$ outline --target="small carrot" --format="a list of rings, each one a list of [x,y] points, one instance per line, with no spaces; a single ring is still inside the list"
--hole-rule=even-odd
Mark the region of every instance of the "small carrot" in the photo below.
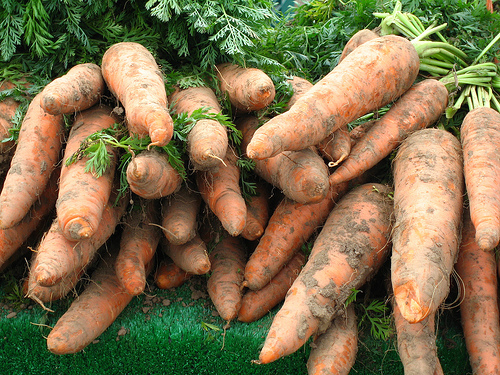
[[[101,68],[97,64],[91,63],[82,63],[74,66],[65,74],[55,79],[45,86],[40,95],[40,105],[44,111],[52,115],[69,114],[81,111],[90,108],[99,102],[103,93],[106,89],[106,85],[101,72]]]
[[[305,256],[303,252],[299,251],[292,258],[271,280],[268,284],[261,289],[255,291],[251,290],[247,290],[244,294],[242,298],[241,306],[238,312],[238,320],[244,322],[248,323],[256,321],[263,317],[272,309],[284,300],[287,292],[298,275],[305,262]]]
[[[343,162],[349,155],[351,151],[352,143],[352,139],[348,130],[347,125],[345,125],[338,129],[328,136],[317,145],[318,150],[322,156],[329,160],[328,167],[334,167]]]
[[[391,280],[396,303],[404,318],[411,323],[417,323],[436,311],[450,291],[450,278],[458,251],[462,218],[463,197],[465,192],[463,177],[462,151],[458,139],[450,133],[442,129],[431,128],[415,131],[401,144],[393,161],[395,222],[392,239],[393,245],[391,260]]]
[[[309,146],[315,145],[339,128],[365,114],[373,111],[395,100],[411,87],[417,77],[419,69],[419,59],[416,49],[408,39],[393,35],[387,35],[367,42],[358,47],[300,98],[288,111],[274,117],[256,131],[246,150],[248,157],[252,159],[265,159],[287,150],[299,150]]]
[[[132,192],[145,199],[156,199],[164,197],[178,191],[182,183],[182,178],[178,171],[168,162],[168,156],[166,153],[152,149],[145,150],[132,158],[126,169],[126,178]]]
[[[23,284],[23,291],[24,295],[44,307],[46,303],[48,303],[62,299],[67,296],[70,292],[74,290],[85,271],[81,270],[80,271],[71,273],[57,284],[50,286],[42,286],[37,283],[32,274],[28,276]]]
[[[161,289],[169,289],[176,288],[184,284],[187,280],[191,278],[193,274],[187,272],[183,270],[178,266],[169,258],[161,261],[155,273],[154,279],[157,287]]]
[[[87,160],[84,158],[77,160],[73,163],[68,162],[78,150],[81,144],[87,137],[95,132],[112,127],[118,120],[112,113],[112,108],[105,106],[95,106],[79,113],[76,117],[68,137],[64,154],[59,187],[59,192],[56,207],[58,222],[63,234],[70,240],[75,241],[90,237],[97,229],[112,189],[118,155],[115,147],[107,146],[106,150],[110,157],[110,163],[100,177],[87,171]]]
[[[348,55],[354,50],[361,45],[380,36],[375,31],[368,29],[361,29],[351,36],[351,37],[345,45],[339,58],[339,64]]]
[[[31,102],[22,123],[16,148],[0,194],[0,228],[9,228],[20,222],[44,190],[56,165],[60,159],[64,130],[64,123],[62,115],[53,116],[45,113],[39,105],[39,96],[35,96]]]
[[[173,121],[169,113],[167,96],[163,76],[152,54],[141,44],[134,42],[119,42],[109,47],[103,55],[101,64],[102,74],[109,89],[124,107],[127,125],[131,136],[142,138],[149,135],[152,145],[163,147],[170,141],[173,135]]]
[[[230,63],[223,63],[216,65],[216,74],[219,81],[219,87],[222,92],[227,95],[230,102],[236,109],[246,113],[260,110],[268,106],[274,99],[276,93],[274,84],[271,78],[263,71],[257,68],[245,67]]]
[[[170,244],[166,241],[161,241],[163,252],[173,260],[175,264],[186,272],[199,275],[209,273],[211,265],[206,245],[199,235],[196,235],[193,239],[183,244],[178,245]]]
[[[287,109],[289,109],[298,99],[300,97],[305,93],[311,88],[313,87],[313,83],[304,78],[296,76],[292,76],[292,78],[287,81],[291,86],[292,88],[293,94],[289,100],[287,104]]]
[[[246,200],[247,212],[246,224],[241,234],[242,237],[250,241],[254,241],[261,237],[268,223],[270,212],[269,202],[270,192],[268,186],[265,182],[259,180],[256,183],[256,194],[251,196]]]

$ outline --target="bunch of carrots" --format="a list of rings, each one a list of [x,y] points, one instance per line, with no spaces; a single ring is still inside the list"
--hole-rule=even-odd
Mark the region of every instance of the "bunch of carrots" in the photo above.
[[[123,42],[110,46],[99,64],[88,63],[74,66],[63,76],[52,81],[30,100],[16,143],[7,143],[18,101],[0,102],[4,141],[11,154],[0,192],[0,269],[5,269],[34,232],[44,232],[30,255],[29,274],[23,284],[26,295],[48,309],[51,301],[66,297],[87,273],[92,278],[47,336],[47,346],[55,355],[79,352],[107,329],[132,299],[144,291],[150,276],[159,288],[176,288],[195,275],[206,275],[208,295],[224,321],[255,322],[281,303],[256,362],[264,365],[297,351],[311,339],[314,345],[307,365],[309,374],[348,374],[356,358],[358,331],[355,309],[349,302],[352,291],[361,289],[386,262],[390,262],[390,297],[400,356],[407,374],[442,373],[435,344],[436,315],[448,295],[453,274],[460,276],[463,291],[461,309],[464,333],[474,371],[500,372],[500,321],[497,291],[498,267],[494,251],[500,240],[500,196],[495,184],[500,178],[500,120],[494,89],[487,91],[468,83],[473,97],[477,91],[484,100],[475,100],[462,125],[460,137],[435,126],[450,105],[450,92],[458,87],[446,76],[423,77],[421,62],[424,44],[400,35],[383,35],[363,29],[348,42],[336,67],[315,84],[298,77],[287,77],[292,94],[281,114],[259,116],[277,98],[274,83],[264,71],[224,62],[214,67],[214,82],[202,87],[168,87],[152,54],[139,43]],[[378,164],[392,155],[391,183],[374,173]],[[488,78],[498,79],[498,66],[488,64]],[[445,66],[446,53],[440,50],[433,62]],[[222,115],[228,102],[233,117]],[[302,251],[310,243],[310,253]]]

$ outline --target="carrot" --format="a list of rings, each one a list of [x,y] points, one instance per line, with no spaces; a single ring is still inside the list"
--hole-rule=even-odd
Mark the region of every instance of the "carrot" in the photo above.
[[[327,329],[334,317],[338,315],[353,288],[358,289],[376,272],[386,259],[390,250],[390,239],[393,204],[389,196],[390,192],[389,187],[381,184],[368,183],[357,187],[342,197],[330,214],[314,243],[307,262],[289,290],[282,306],[274,318],[259,356],[258,363],[267,364],[292,353],[302,347],[313,334],[321,334]]]
[[[211,274],[207,281],[207,288],[209,296],[221,318],[228,322],[236,318],[241,307],[242,295],[241,291],[243,278],[243,271],[246,259],[246,250],[240,236],[236,237],[224,235],[216,245],[210,252],[211,270]]]
[[[336,317],[326,331],[314,339],[312,348],[307,361],[307,369],[309,375],[321,375],[334,374],[338,375],[345,374],[349,374],[355,362],[358,349],[358,331],[354,306],[355,305],[351,304],[346,309],[345,314]]]
[[[21,102],[17,100],[12,97],[8,97],[0,101],[0,155],[8,154],[11,158],[13,152],[15,148],[15,141],[7,141],[7,139],[11,137],[10,129],[14,127],[13,121],[12,121],[21,104]],[[7,90],[12,89],[16,87],[16,85],[10,81],[2,81],[0,84],[0,92]],[[29,87],[29,84],[24,85]]]
[[[145,199],[156,199],[167,196],[179,190],[182,182],[182,178],[178,171],[169,163],[167,154],[153,149],[145,150],[133,157],[126,169],[126,178],[132,192]]]
[[[287,111],[274,117],[256,131],[246,150],[248,156],[252,159],[265,159],[287,150],[299,150],[318,143],[334,131],[348,123],[393,101],[409,89],[417,77],[419,69],[419,57],[412,43],[402,36],[388,35],[364,43],[352,52],[328,74],[320,80],[308,91]]]
[[[173,260],[176,265],[185,271],[190,273],[199,275],[209,273],[211,265],[206,245],[199,235],[196,235],[192,240],[180,245],[176,245],[170,244],[166,241],[161,241],[163,252]]]
[[[352,142],[351,143],[351,150],[354,145],[357,142],[365,136],[369,129],[375,125],[378,120],[379,119],[372,119],[374,120],[369,120],[361,123],[353,128],[349,133]]]
[[[274,100],[275,94],[275,87],[273,82],[269,76],[262,70],[255,68],[245,67],[229,63],[216,64],[216,72],[219,83],[220,90],[227,95],[230,102],[236,109],[245,112],[257,111],[266,107]]]
[[[247,213],[246,204],[239,185],[240,171],[237,165],[237,157],[232,149],[228,149],[224,159],[224,165],[219,166],[217,170],[211,171],[195,171],[196,182],[202,198],[209,208],[217,217],[226,231],[233,236],[239,235],[243,230],[246,224],[246,219]]]
[[[469,198],[471,219],[476,230],[476,241],[482,249],[491,250],[500,242],[500,196],[497,185],[500,178],[500,159],[498,155],[498,147],[500,143],[500,114],[492,108],[484,107],[479,107],[467,113],[462,123],[460,134],[464,160],[464,173],[467,193]]]
[[[179,267],[169,258],[166,260],[162,260],[159,265],[155,273],[154,277],[156,286],[161,289],[169,289],[176,288],[184,284],[187,280],[191,278],[193,274],[187,272],[183,270]]]
[[[304,78],[296,76],[292,76],[292,78],[287,81],[292,87],[293,94],[289,100],[287,104],[287,109],[291,108],[296,101],[305,93],[311,88],[313,87],[313,83]]]
[[[64,130],[64,124],[62,115],[54,116],[45,113],[39,105],[39,96],[35,96],[31,102],[22,123],[18,139],[18,143],[5,179],[0,196],[0,228],[4,229],[9,228],[20,222],[44,190],[50,178],[51,174],[59,160]]]
[[[246,263],[244,274],[244,285],[252,290],[262,289],[292,258],[325,221],[336,202],[347,191],[347,184],[342,184],[331,188],[327,197],[318,203],[300,204],[285,197],[278,205],[272,214],[262,237]]]
[[[256,195],[253,195],[246,200],[247,212],[246,224],[241,234],[242,237],[250,241],[254,241],[261,237],[268,223],[270,212],[269,201],[270,193],[267,184],[260,180],[256,182]]]
[[[287,292],[298,275],[305,262],[305,257],[303,252],[299,251],[292,258],[271,280],[268,284],[261,289],[255,291],[251,290],[247,290],[244,294],[242,298],[241,306],[238,312],[238,320],[244,322],[248,323],[256,321],[263,317],[273,308],[283,301]]]
[[[133,295],[129,294],[124,290],[117,277],[114,270],[114,258],[109,256],[101,260],[98,267],[92,274],[91,281],[84,290],[72,303],[68,309],[59,319],[47,337],[47,348],[51,353],[59,355],[76,353],[82,350],[103,333],[115,320],[132,299]]]
[[[81,112],[76,117],[67,140],[63,160],[58,197],[56,207],[58,222],[63,234],[70,240],[74,241],[90,237],[97,229],[112,189],[116,163],[118,158],[116,148],[107,145],[106,150],[110,156],[110,164],[100,177],[87,171],[87,159],[83,158],[68,165],[68,161],[77,152],[81,144],[87,137],[95,132],[112,127],[118,120],[112,113],[112,108],[105,106],[95,106],[91,108]]]
[[[322,156],[329,160],[328,167],[334,167],[343,162],[347,158],[350,153],[352,144],[353,143],[348,130],[347,125],[345,125],[338,129],[328,136],[317,145],[318,150]]]
[[[496,260],[494,251],[481,249],[475,241],[475,229],[470,218],[468,209],[464,214],[462,234],[462,240],[455,268],[462,282],[460,283],[462,299],[460,309],[462,328],[472,370],[474,374],[500,374],[500,317],[498,303],[498,281]]]
[[[146,284],[146,265],[152,261],[159,243],[162,234],[161,230],[158,226],[159,217],[158,202],[154,200],[149,200],[139,199],[139,204],[126,215],[120,240],[120,249],[117,256],[115,264],[115,272],[121,284],[128,293],[134,295],[138,295],[144,291]]]
[[[388,156],[410,133],[433,125],[444,112],[448,102],[448,91],[442,82],[434,79],[426,79],[416,84],[400,97],[390,109],[370,129],[363,138],[356,142],[347,158],[330,176],[330,184],[335,184],[352,179],[373,167],[384,158]]]
[[[358,47],[363,44],[380,36],[375,31],[368,29],[361,29],[351,36],[351,37],[345,45],[341,54],[339,58],[339,64],[348,55]]]
[[[312,203],[317,202],[325,198],[329,186],[328,179],[329,173],[327,165],[314,149],[310,147],[295,151],[285,151],[275,156],[262,160],[255,160],[255,164],[254,173],[269,183],[277,187],[282,191],[284,195],[300,203]],[[246,149],[254,134],[258,131],[259,125],[259,121],[257,117],[253,116],[246,116],[235,121],[236,126],[242,133],[242,139],[241,146],[242,150]]]
[[[208,170],[216,167],[221,161],[226,153],[228,145],[228,137],[226,127],[216,120],[210,119],[199,119],[187,135],[187,151],[194,169],[201,170]],[[195,111],[204,108],[210,113],[216,114],[221,112],[221,108],[214,92],[209,87],[191,87],[186,89],[176,91],[169,98],[175,112],[179,114],[184,113],[190,115]]]
[[[124,107],[127,124],[130,135],[142,138],[149,135],[152,145],[163,147],[170,141],[173,135],[173,121],[169,113],[167,96],[163,76],[152,54],[141,44],[133,42],[119,42],[108,48],[102,58],[101,67],[103,76],[108,88]]]
[[[31,299],[39,304],[43,307],[45,307],[45,303],[47,303],[62,299],[68,295],[76,286],[85,272],[81,270],[72,273],[56,284],[51,286],[42,286],[38,284],[32,274],[27,277],[23,285],[23,292],[26,297]]]
[[[391,259],[391,277],[395,300],[403,317],[411,323],[421,322],[426,316],[434,313],[449,293],[450,278],[458,251],[461,225],[464,188],[462,165],[462,153],[459,140],[446,130],[430,128],[417,131],[412,134],[402,143],[393,161],[395,221],[393,236],[393,249]]]
[[[494,13],[493,2],[492,0],[486,0],[486,8],[490,13]]]
[[[81,111],[90,108],[99,102],[106,87],[100,68],[97,64],[91,63],[82,63],[74,66],[64,75],[55,79],[45,86],[40,95],[40,105],[44,111],[52,115],[69,114]]]
[[[201,195],[185,184],[175,193],[163,200],[161,215],[161,227],[164,234],[169,243],[176,245],[183,244],[194,238],[197,232],[197,216],[199,212],[201,204]]]

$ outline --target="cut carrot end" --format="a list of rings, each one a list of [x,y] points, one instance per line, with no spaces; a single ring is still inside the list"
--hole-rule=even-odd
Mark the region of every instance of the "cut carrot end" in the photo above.
[[[60,281],[61,278],[53,272],[49,270],[43,269],[37,269],[34,271],[36,283],[40,285],[41,286],[48,287],[52,286],[56,284]]]
[[[94,233],[94,230],[89,222],[83,218],[74,218],[67,223],[64,229],[64,234],[68,239],[77,241],[88,238]]]
[[[423,305],[421,300],[419,291],[414,281],[410,281],[401,286],[394,288],[394,297],[402,316],[410,323],[418,323],[425,319],[430,314],[430,308]]]

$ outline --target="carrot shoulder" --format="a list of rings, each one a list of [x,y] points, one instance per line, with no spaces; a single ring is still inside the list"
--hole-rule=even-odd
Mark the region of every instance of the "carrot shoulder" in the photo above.
[[[393,236],[393,249],[391,259],[391,280],[396,303],[404,318],[415,324],[436,311],[449,293],[450,278],[458,251],[462,218],[463,196],[465,192],[463,179],[462,154],[460,143],[457,138],[445,130],[431,128],[417,131],[410,135],[401,145],[393,162],[395,221]]]
[[[114,94],[124,107],[128,129],[131,135],[141,138],[149,135],[152,145],[163,147],[170,141],[173,135],[173,121],[169,113],[167,96],[163,76],[152,54],[141,44],[133,42],[119,42],[108,48],[102,58],[101,68],[104,79],[110,91]]]
[[[286,150],[298,150],[318,143],[335,130],[350,122],[395,100],[411,87],[417,77],[419,69],[419,57],[413,45],[406,39],[399,36],[390,35],[373,39],[363,44],[350,53],[347,57],[300,98],[296,102],[289,110],[273,118],[257,130],[247,149],[247,155],[253,159],[265,159]]]

